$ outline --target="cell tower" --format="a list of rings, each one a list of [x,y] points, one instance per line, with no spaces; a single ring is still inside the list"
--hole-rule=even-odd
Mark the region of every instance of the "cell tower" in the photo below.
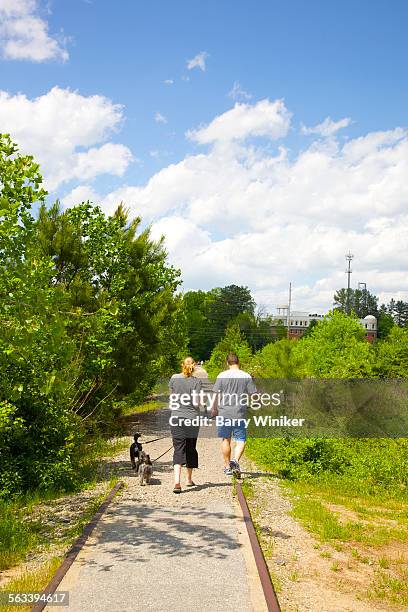
[[[350,285],[352,269],[351,268],[351,261],[353,260],[354,256],[354,255],[349,252],[346,256],[347,266],[346,272],[347,276],[347,299],[346,310],[347,314],[350,314]]]

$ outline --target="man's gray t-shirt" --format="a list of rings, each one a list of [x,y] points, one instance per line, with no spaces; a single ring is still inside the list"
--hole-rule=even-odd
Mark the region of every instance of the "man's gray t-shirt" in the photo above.
[[[183,395],[187,394],[185,398],[187,400],[182,403],[174,397],[177,408],[173,408],[173,414],[185,418],[192,418],[198,415],[200,411],[199,406],[194,406],[192,392],[193,390],[198,394],[202,388],[202,381],[194,376],[187,377],[180,373],[172,375],[172,376],[169,382],[169,389],[170,393],[179,398]],[[187,395],[190,395],[190,400],[187,399]]]
[[[250,374],[242,370],[233,368],[225,371],[219,374],[215,382],[213,389],[214,392],[219,392],[219,415],[228,418],[245,418],[248,406],[250,405],[250,395],[258,392]]]

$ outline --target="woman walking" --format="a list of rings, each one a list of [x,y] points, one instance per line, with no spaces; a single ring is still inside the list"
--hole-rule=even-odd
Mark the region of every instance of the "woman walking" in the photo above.
[[[170,396],[171,420],[171,428],[174,450],[173,460],[174,472],[174,487],[173,492],[177,494],[181,493],[181,467],[186,465],[187,477],[186,487],[191,487],[195,485],[192,479],[192,470],[198,467],[198,454],[196,448],[199,426],[193,426],[184,422],[200,415],[198,396],[202,387],[202,381],[194,376],[195,361],[190,357],[186,357],[181,365],[183,371],[172,376],[169,383]]]

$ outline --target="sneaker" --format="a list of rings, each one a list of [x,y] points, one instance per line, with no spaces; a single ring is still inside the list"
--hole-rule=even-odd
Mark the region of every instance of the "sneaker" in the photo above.
[[[230,470],[232,473],[232,475],[239,479],[241,478],[241,473],[240,466],[238,462],[234,460],[231,460],[230,463]]]
[[[231,469],[229,468],[231,467],[225,467],[224,470],[224,474],[227,476],[232,476],[233,473]]]

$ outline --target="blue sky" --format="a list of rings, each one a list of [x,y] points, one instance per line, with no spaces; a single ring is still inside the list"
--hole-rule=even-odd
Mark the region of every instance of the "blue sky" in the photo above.
[[[249,283],[262,301],[272,306],[283,298],[290,275],[299,289],[293,291],[299,307],[327,309],[331,293],[343,277],[343,251],[357,249],[361,280],[369,279],[370,287],[386,299],[395,294],[404,297],[407,289],[398,273],[405,264],[394,253],[387,268],[373,257],[363,260],[370,245],[382,240],[387,251],[389,235],[384,236],[385,219],[405,228],[405,199],[388,215],[385,197],[398,189],[392,181],[406,164],[404,137],[386,137],[381,145],[379,167],[388,183],[372,200],[379,204],[375,212],[367,199],[356,214],[350,212],[354,196],[357,202],[362,191],[373,194],[372,152],[366,151],[363,167],[356,172],[353,163],[333,169],[333,180],[339,180],[336,194],[349,175],[367,173],[367,179],[347,195],[346,219],[335,221],[336,202],[323,206],[321,241],[324,227],[340,247],[333,253],[325,242],[316,248],[305,244],[306,267],[296,260],[281,272],[274,269],[282,258],[287,261],[292,253],[291,238],[288,218],[280,218],[271,204],[263,214],[286,234],[286,243],[278,243],[265,271],[257,277],[256,270],[262,266],[251,245],[247,253],[254,267],[245,271],[226,266],[224,277],[219,271],[228,260],[228,251],[250,234],[256,243],[257,228],[242,215],[240,206],[257,208],[257,199],[237,204],[237,215],[228,211],[229,220],[202,218],[193,228],[196,206],[209,211],[215,199],[234,198],[227,184],[200,198],[179,183],[202,178],[204,163],[207,180],[218,182],[225,154],[240,170],[253,163],[253,150],[266,165],[285,147],[286,161],[279,177],[256,175],[258,165],[251,165],[251,177],[236,183],[252,194],[260,182],[267,183],[269,191],[262,191],[263,198],[279,189],[279,210],[287,200],[293,218],[301,215],[305,230],[316,228],[312,201],[308,217],[290,187],[282,187],[283,175],[293,173],[288,184],[298,183],[301,193],[305,183],[299,176],[303,153],[315,162],[317,146],[330,161],[330,169],[344,157],[332,148],[368,135],[407,127],[408,83],[406,79],[408,4],[402,1],[328,1],[274,0],[253,2],[238,0],[140,1],[76,0],[64,1],[13,0],[21,5],[18,15],[10,9],[10,0],[0,0],[0,10],[12,26],[0,28],[3,44],[0,89],[8,95],[3,114],[0,106],[1,130],[13,133],[24,149],[36,140],[18,122],[16,94],[23,94],[36,122],[34,100],[46,95],[54,88],[78,93],[78,104],[96,94],[121,107],[116,118],[98,135],[71,143],[75,155],[108,141],[123,147],[114,154],[124,155],[120,168],[111,168],[105,159],[102,170],[89,171],[83,181],[79,171],[67,180],[50,179],[51,192],[72,204],[69,193],[81,186],[81,194],[97,195],[102,204],[127,185],[133,189],[128,205],[160,229],[176,226],[180,216],[191,225],[177,238],[170,236],[170,255],[178,266],[185,260],[185,242],[200,236],[201,250],[193,254],[196,263],[202,260],[202,273],[195,276],[186,264],[186,288],[233,282]],[[187,138],[185,132],[207,126],[240,103],[249,113],[261,100],[282,101],[291,117],[285,132],[276,137],[267,132],[248,131],[239,143],[245,150],[228,149],[208,171],[208,166],[219,153],[219,139]],[[17,52],[5,44],[14,37],[13,22],[32,17],[42,24],[52,46],[45,47],[44,39],[22,41]],[[347,124],[324,135],[320,129],[307,133],[307,127],[319,125],[327,118],[334,122],[347,118]],[[322,176],[306,198],[320,194],[328,202],[332,198]],[[56,131],[57,118],[35,153],[45,165],[47,140]],[[186,62],[204,52],[204,64],[188,70]],[[162,206],[157,203],[170,190],[175,190],[174,201]],[[61,122],[77,121],[72,107],[61,115]],[[272,267],[274,280],[266,284],[261,276]],[[194,168],[187,177],[183,173],[191,158]],[[325,256],[311,268],[310,264],[323,249]],[[235,82],[242,93],[229,96]],[[383,156],[383,146],[388,147],[386,160]],[[246,116],[232,119],[245,122]]]
[[[52,13],[48,17],[51,31],[58,32],[61,28],[72,41],[66,44],[71,58],[65,63],[3,62],[1,66],[1,88],[16,93],[21,91],[32,97],[40,95],[55,85],[77,89],[84,95],[100,93],[125,106],[126,118],[120,141],[126,143],[144,163],[143,167],[132,168],[132,175],[144,181],[159,166],[149,158],[149,151],[159,149],[167,153],[165,161],[175,161],[195,147],[184,138],[185,131],[211,119],[232,105],[227,95],[236,80],[256,99],[282,97],[300,122],[314,125],[327,115],[334,117],[347,116],[354,120],[350,135],[407,124],[408,81],[404,76],[408,54],[408,3],[402,1],[370,0],[348,1],[262,0],[255,2],[235,0],[194,0],[169,2],[161,0],[122,0],[116,4],[110,0],[54,0],[51,4]],[[185,70],[186,60],[204,49],[208,54],[205,73]],[[153,117],[157,110],[168,118],[168,125],[156,124]],[[163,83],[167,78],[175,81],[171,87]],[[188,76],[190,81],[180,80]]]

